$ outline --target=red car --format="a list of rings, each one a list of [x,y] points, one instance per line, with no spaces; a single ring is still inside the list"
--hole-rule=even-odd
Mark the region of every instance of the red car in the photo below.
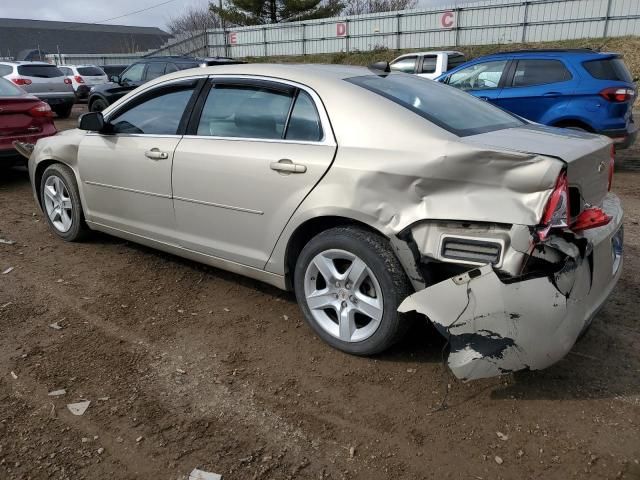
[[[49,105],[6,80],[0,77],[0,163],[13,162],[21,158],[13,147],[13,142],[17,140],[34,144],[40,138],[51,136],[57,133],[53,120],[53,113]]]

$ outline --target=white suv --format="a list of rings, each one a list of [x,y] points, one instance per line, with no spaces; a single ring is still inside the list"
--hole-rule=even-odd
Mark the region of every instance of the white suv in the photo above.
[[[89,92],[92,87],[96,85],[106,84],[109,80],[107,75],[100,67],[93,65],[63,65],[65,66],[57,66],[71,82],[74,90],[78,99],[84,99],[88,98]]]
[[[1,61],[0,66],[0,76],[12,82],[50,105],[51,109],[61,118],[69,117],[76,98],[71,82],[57,66],[44,62],[29,62],[21,61],[15,62]]]

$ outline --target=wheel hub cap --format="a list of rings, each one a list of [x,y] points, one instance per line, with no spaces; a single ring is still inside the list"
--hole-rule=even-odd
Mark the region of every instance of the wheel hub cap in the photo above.
[[[381,288],[371,269],[357,256],[345,250],[332,249],[316,255],[307,268],[305,275],[305,297],[312,316],[319,326],[329,334],[345,342],[360,342],[373,335],[381,323],[383,315],[383,300]]]

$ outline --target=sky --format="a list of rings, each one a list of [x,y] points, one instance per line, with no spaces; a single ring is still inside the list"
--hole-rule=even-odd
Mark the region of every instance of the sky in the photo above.
[[[194,5],[207,5],[209,0],[173,0],[166,4],[143,12],[108,21],[105,20],[159,4],[166,0],[18,0],[0,0],[0,18],[26,18],[30,19],[114,24],[144,26],[156,26],[164,29],[169,19],[185,6]],[[419,0],[419,5],[423,7],[464,3],[471,0]]]

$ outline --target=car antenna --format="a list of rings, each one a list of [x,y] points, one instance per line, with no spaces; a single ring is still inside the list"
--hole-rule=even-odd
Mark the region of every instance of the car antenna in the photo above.
[[[391,70],[390,65],[388,61],[381,61],[370,64],[368,67],[369,70],[371,70],[378,75],[383,76],[387,76],[385,75],[391,72]]]

